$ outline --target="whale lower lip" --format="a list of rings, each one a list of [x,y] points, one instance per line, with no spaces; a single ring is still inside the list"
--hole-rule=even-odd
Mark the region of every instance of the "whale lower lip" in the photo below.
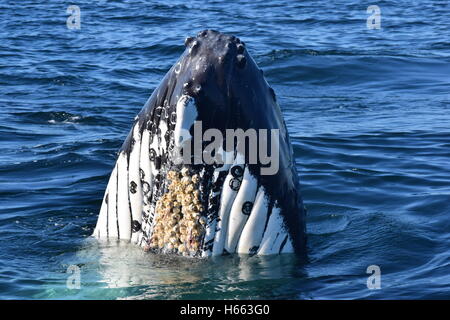
[[[118,158],[108,183],[93,236],[99,239],[117,239],[130,241],[156,253],[170,253],[196,257],[203,257],[227,253],[268,254],[297,252],[305,253],[305,212],[299,190],[299,184],[288,135],[273,90],[269,87],[262,74],[240,40],[208,29],[187,42],[186,50],[179,60],[169,71],[136,118],[131,131],[119,152]],[[183,147],[189,144],[195,145],[195,126],[197,122],[204,123],[204,129],[213,129],[222,134],[231,129],[259,129],[279,131],[279,170],[273,175],[262,175],[264,165],[260,162],[252,163],[237,148],[225,151],[225,147],[218,152],[225,163],[209,164],[198,160],[198,155],[191,158],[181,157],[178,152]]]

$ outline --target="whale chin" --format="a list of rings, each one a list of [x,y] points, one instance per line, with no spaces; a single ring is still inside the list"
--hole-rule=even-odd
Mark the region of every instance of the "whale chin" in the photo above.
[[[99,239],[130,241],[151,252],[199,257],[232,253],[254,254],[305,253],[306,245],[305,214],[292,149],[286,127],[274,93],[240,39],[211,30],[206,30],[185,40],[186,49],[180,58],[168,72],[136,118],[129,134],[119,152],[107,186],[93,236]],[[269,171],[267,159],[256,158],[252,148],[256,145],[259,153],[264,143],[270,151],[276,170]],[[243,140],[225,139],[230,130],[246,134]],[[252,143],[248,132],[267,133],[266,137],[259,135]],[[205,162],[205,154],[211,157]]]

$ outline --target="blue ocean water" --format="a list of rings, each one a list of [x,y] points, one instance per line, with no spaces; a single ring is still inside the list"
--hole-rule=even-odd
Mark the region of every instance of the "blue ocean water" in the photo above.
[[[185,299],[343,299],[366,298],[373,299],[450,298],[450,4],[446,1],[379,1],[372,3],[353,1],[178,1],[75,1],[0,0],[0,286],[0,299]],[[308,261],[301,261],[293,255],[262,257],[230,256],[198,261],[147,254],[132,246],[100,245],[88,238],[94,228],[106,183],[115,161],[115,154],[131,127],[132,121],[162,77],[184,50],[184,38],[206,28],[215,29],[241,37],[275,90],[291,135],[305,203],[308,209]],[[81,29],[75,30],[66,27],[67,7],[73,4],[81,9]],[[381,290],[368,290],[366,268],[371,265],[380,266]],[[381,29],[367,29],[367,6],[378,5],[381,11]],[[80,289],[67,288],[68,268],[75,264],[80,270]]]

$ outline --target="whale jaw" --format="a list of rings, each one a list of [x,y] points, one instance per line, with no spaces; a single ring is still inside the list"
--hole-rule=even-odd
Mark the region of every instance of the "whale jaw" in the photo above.
[[[299,183],[287,130],[274,94],[243,43],[237,38],[206,29],[196,37],[185,39],[186,50],[175,65],[171,68],[136,118],[132,128],[120,151],[105,192],[97,224],[93,236],[100,239],[119,239],[133,242],[152,252],[197,257],[234,253],[253,254],[304,253],[306,245],[305,212],[299,190]],[[224,139],[215,155],[216,163],[204,163],[202,153],[182,154],[188,145],[191,151],[199,147],[203,152],[206,143],[202,140],[211,129],[225,137],[227,130],[278,130],[278,171],[268,175],[261,174],[267,166],[259,161],[251,162],[248,154],[235,143],[227,146]],[[194,130],[197,123],[201,123],[199,144]],[[268,137],[270,145],[276,141]]]

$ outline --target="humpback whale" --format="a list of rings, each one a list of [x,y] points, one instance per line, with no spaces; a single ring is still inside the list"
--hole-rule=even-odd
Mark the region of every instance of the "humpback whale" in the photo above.
[[[285,253],[305,253],[306,245],[305,210],[300,192],[298,175],[288,132],[274,92],[265,79],[263,73],[248,52],[245,43],[238,38],[212,30],[204,30],[195,37],[185,38],[185,51],[165,76],[136,117],[131,130],[118,153],[118,157],[107,185],[93,236],[99,239],[129,241],[155,253],[175,254],[193,257],[206,257],[233,253],[263,255]],[[255,159],[261,150],[270,151],[275,166],[267,163],[267,158]],[[238,135],[226,140],[231,129],[244,134],[244,139],[239,140]],[[261,134],[251,143],[251,130]],[[213,160],[205,162],[206,153]]]

